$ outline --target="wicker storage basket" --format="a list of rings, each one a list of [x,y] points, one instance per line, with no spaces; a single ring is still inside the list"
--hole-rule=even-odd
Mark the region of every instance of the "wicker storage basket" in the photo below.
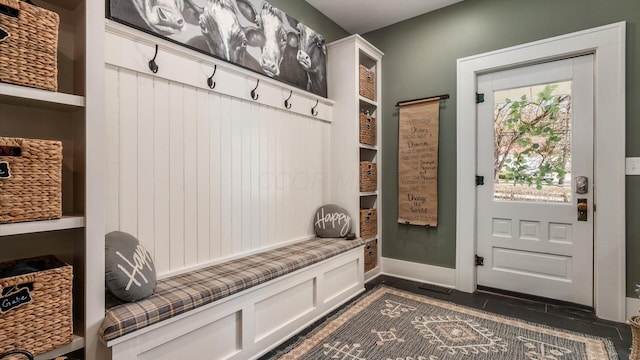
[[[640,316],[634,316],[628,321],[631,327],[632,333],[632,344],[630,353],[629,360],[640,360]]]
[[[362,161],[360,164],[360,192],[372,192],[377,190],[377,164],[372,162]]]
[[[50,351],[72,341],[72,266],[66,264],[52,256],[34,258],[4,262],[0,264],[0,274],[19,269],[36,269],[37,271],[15,276],[0,277],[0,289],[3,295],[3,304],[13,300],[17,297],[21,296],[29,290],[31,301],[22,305],[8,309],[4,308],[0,315],[0,353],[16,349],[24,349],[35,355]],[[14,295],[19,291],[21,295]]]
[[[375,101],[376,91],[376,83],[375,74],[373,71],[362,65],[359,65],[359,94],[362,96]]]
[[[377,266],[377,240],[373,240],[366,243],[364,249],[364,272],[367,272],[373,269]]]
[[[62,173],[62,143],[58,141],[0,137],[0,223],[7,223],[60,218],[62,214],[62,197],[61,193]]]
[[[373,237],[377,235],[377,209],[364,209],[360,211],[360,237],[364,239]]]
[[[376,144],[376,118],[368,114],[368,112],[362,112],[359,117],[360,123],[360,128],[359,135],[360,143],[375,146]]]
[[[10,9],[10,15],[0,12],[0,27],[9,34],[0,44],[0,81],[10,83],[48,90],[57,91],[57,53],[59,18],[57,13],[35,6],[19,0],[0,0],[0,4]]]

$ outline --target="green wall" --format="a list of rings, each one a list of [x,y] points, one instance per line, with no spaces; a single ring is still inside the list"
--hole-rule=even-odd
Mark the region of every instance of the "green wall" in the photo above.
[[[303,23],[312,29],[323,35],[328,43],[350,35],[349,33],[323,14],[303,0],[266,0],[274,6],[280,9],[300,22]]]
[[[627,65],[626,156],[640,156],[640,142],[635,139],[640,133],[640,102],[637,89],[640,85],[640,75],[637,69],[640,50],[638,27],[640,20],[640,0],[545,0],[533,1],[511,0],[467,0],[451,6],[363,35],[366,39],[384,52],[382,82],[383,110],[380,122],[383,127],[383,241],[383,256],[392,258],[451,268],[455,268],[456,188],[456,60],[463,57],[616,22],[627,21]],[[439,225],[435,230],[397,224],[397,153],[398,121],[396,101],[450,93],[451,99],[441,102],[438,194]],[[634,297],[633,284],[640,280],[640,237],[640,176],[627,177],[627,240],[627,296]]]

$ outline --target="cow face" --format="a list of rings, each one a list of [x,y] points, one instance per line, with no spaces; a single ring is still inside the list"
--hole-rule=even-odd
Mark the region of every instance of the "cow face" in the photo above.
[[[230,0],[213,0],[208,2],[199,18],[200,27],[211,53],[228,61],[242,64],[246,53],[247,39],[243,30],[238,20],[237,14]]]
[[[325,38],[321,35],[302,24],[298,23],[296,27],[299,35],[299,48],[297,54],[297,60],[307,72],[317,72],[324,63],[327,52]]]
[[[182,31],[185,25],[185,21],[182,15],[184,8],[184,0],[133,0],[135,6],[142,18],[152,30],[164,35],[170,35]]]
[[[263,71],[272,77],[280,75],[280,67],[283,57],[283,53],[290,40],[288,33],[285,29],[283,21],[285,15],[282,11],[265,2],[260,13],[258,23],[263,33],[265,38],[260,61]]]

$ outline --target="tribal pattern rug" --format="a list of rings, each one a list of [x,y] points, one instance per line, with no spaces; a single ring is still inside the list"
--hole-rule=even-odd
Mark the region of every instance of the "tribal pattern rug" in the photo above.
[[[450,360],[471,359],[494,360],[608,360],[618,359],[614,346],[609,340],[532,323],[469,308],[387,287],[380,286],[288,348],[281,354],[275,357],[282,360],[308,359],[377,360]]]

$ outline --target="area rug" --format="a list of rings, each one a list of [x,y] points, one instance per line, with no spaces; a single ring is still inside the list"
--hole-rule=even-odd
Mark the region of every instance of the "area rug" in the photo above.
[[[540,360],[593,360],[618,359],[614,346],[609,340],[518,320],[387,287],[380,286],[367,294],[350,306],[275,357],[282,360],[307,359],[378,360],[453,360],[468,359],[501,360],[531,359]]]

